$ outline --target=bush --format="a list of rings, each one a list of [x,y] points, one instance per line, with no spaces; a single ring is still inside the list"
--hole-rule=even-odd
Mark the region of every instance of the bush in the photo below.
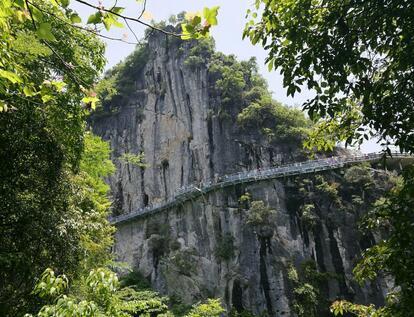
[[[276,213],[276,211],[271,209],[265,205],[263,201],[253,201],[252,200],[250,209],[247,218],[247,224],[249,224],[255,226],[265,225],[269,223],[270,217]]]
[[[146,228],[146,238],[150,240],[148,240],[148,244],[155,256],[158,257],[163,255],[169,251],[169,245],[168,243],[170,235],[170,227],[167,223],[160,224],[156,221],[148,221]]]
[[[315,187],[318,194],[323,196],[328,199],[333,201],[336,203],[340,204],[341,200],[339,196],[338,191],[339,184],[335,182],[330,182],[326,181],[322,175],[317,175],[316,178],[316,185]]]
[[[137,290],[149,290],[151,289],[151,285],[147,278],[144,277],[141,272],[135,270],[130,272],[124,276],[120,278],[120,286],[123,287],[131,287]]]
[[[105,110],[119,107],[126,103],[126,98],[130,97],[132,93],[134,93],[136,89],[136,78],[138,78],[149,58],[149,51],[147,45],[137,46],[137,47],[124,61],[119,63],[105,73],[104,78],[97,84],[97,91],[98,97]]]
[[[147,168],[148,166],[149,165],[145,163],[145,155],[142,151],[140,154],[127,153],[123,153],[119,158],[120,161],[142,168]]]
[[[202,304],[199,304],[193,307],[189,313],[188,312],[187,317],[217,317],[221,316],[224,312],[224,310],[222,307],[219,299],[209,299],[206,303]]]
[[[310,229],[312,229],[317,223],[319,219],[317,215],[315,213],[315,205],[313,204],[306,204],[302,206],[301,211],[301,218],[300,216],[301,221],[305,228]]]
[[[107,269],[99,268],[91,271],[88,276],[84,278],[83,292],[80,294],[67,294],[68,286],[68,279],[63,275],[56,276],[53,271],[49,269],[45,271],[36,287],[34,293],[43,299],[47,299],[50,304],[44,306],[35,316],[39,317],[72,316],[82,316],[89,317],[100,316],[123,317],[133,316],[137,315],[142,316],[156,315],[168,313],[168,308],[165,303],[166,299],[159,297],[156,293],[149,291],[142,291],[138,292],[131,288],[127,287],[122,288],[115,273]],[[28,313],[25,317],[32,317]]]
[[[189,56],[185,59],[184,64],[184,65],[194,70],[195,69],[205,64],[205,62],[202,57],[198,56]]]
[[[214,254],[216,258],[226,262],[233,258],[235,255],[234,237],[229,233],[226,233],[226,234],[218,239],[216,247],[214,251]]]
[[[351,185],[361,188],[368,188],[374,186],[374,180],[373,175],[370,164],[361,164],[359,165],[355,165],[348,168],[345,172],[344,177],[345,181],[349,183]]]
[[[260,95],[260,89],[255,89],[248,93],[249,97],[252,101],[249,105],[240,112],[237,118],[238,125],[243,129],[257,129],[264,135],[270,137],[271,141],[290,142],[299,143],[306,137],[310,121],[306,119],[301,110],[289,108],[275,101],[271,100],[270,96],[266,94]]]
[[[299,271],[292,265],[287,268],[288,272],[287,276],[293,287],[293,297],[292,308],[298,317],[313,317],[320,316],[322,311],[327,310],[328,306],[324,307],[325,302],[320,291],[322,284],[327,282],[330,278],[336,278],[335,274],[327,273],[320,273],[317,269],[315,262],[312,260],[302,262]]]
[[[189,276],[190,275],[195,272],[196,272],[196,267],[192,259],[195,254],[195,252],[190,250],[185,250],[178,252],[173,256],[170,258],[171,262],[177,269],[181,274]]]
[[[210,38],[203,38],[193,42],[194,46],[189,50],[189,53],[184,62],[184,65],[192,69],[195,69],[203,65],[207,65],[214,51],[215,44],[213,38],[209,37]]]

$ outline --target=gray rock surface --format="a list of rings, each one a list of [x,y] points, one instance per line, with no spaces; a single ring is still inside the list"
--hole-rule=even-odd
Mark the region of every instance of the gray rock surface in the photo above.
[[[365,303],[382,303],[385,285],[377,284],[362,288],[352,281],[352,269],[363,246],[363,240],[356,228],[357,216],[350,213],[332,216],[332,210],[326,209],[317,228],[307,231],[302,226],[296,212],[286,206],[297,198],[288,192],[289,181],[267,181],[225,189],[185,203],[181,207],[118,226],[115,251],[119,260],[126,262],[150,279],[154,287],[162,293],[179,296],[187,304],[209,297],[221,297],[227,308],[245,309],[257,314],[266,311],[272,316],[292,316],[292,285],[287,276],[289,264],[297,265],[312,258],[316,262],[319,271],[336,273],[340,278],[328,281],[322,291],[328,301],[343,297]],[[278,163],[303,159],[301,151],[288,145],[270,145],[257,131],[242,132],[234,121],[241,108],[237,105],[228,110],[230,117],[221,118],[215,111],[220,101],[212,97],[215,83],[209,76],[207,67],[203,65],[194,69],[186,66],[184,62],[192,42],[181,43],[156,33],[149,38],[149,60],[136,77],[135,89],[116,112],[93,117],[92,124],[94,132],[110,142],[117,171],[108,181],[115,201],[115,213],[128,213],[138,208],[167,199],[180,187],[215,179],[219,175],[255,168],[270,166]],[[239,204],[238,199],[246,191],[250,192],[254,200],[261,200],[275,211],[265,229],[246,224],[247,210]],[[227,261],[219,258],[216,253],[221,238],[230,233],[234,240],[234,255]],[[119,156],[125,152],[134,153],[144,152],[147,168],[140,168],[118,160]]]

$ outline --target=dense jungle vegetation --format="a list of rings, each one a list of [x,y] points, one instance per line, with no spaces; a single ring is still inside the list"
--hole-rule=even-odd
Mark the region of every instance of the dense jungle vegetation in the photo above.
[[[72,0],[95,10],[84,25],[78,13],[70,7],[71,0],[3,0],[0,5],[0,206],[0,316],[21,316],[27,313],[36,316],[153,316],[158,315],[219,316],[224,312],[219,300],[210,300],[182,310],[154,292],[137,287],[137,277],[120,281],[115,273],[117,266],[111,255],[114,229],[107,220],[111,204],[104,178],[114,171],[109,146],[89,131],[85,122],[94,108],[116,97],[121,103],[123,89],[127,89],[137,67],[128,67],[150,55],[145,49],[138,50],[122,64],[112,69],[96,87],[105,65],[104,48],[97,26],[109,30],[127,21],[148,25],[153,31],[188,40],[199,40],[187,62],[187,67],[194,67],[210,59],[209,72],[215,77],[222,106],[219,110],[224,119],[228,107],[235,102],[244,104],[236,122],[242,128],[255,128],[272,142],[294,141],[300,144],[305,137],[308,150],[331,150],[339,140],[354,145],[374,135],[387,145],[392,141],[404,151],[412,153],[414,148],[414,127],[413,100],[414,4],[408,0],[360,1],[257,0],[249,15],[244,34],[254,44],[261,45],[268,51],[268,68],[281,70],[288,93],[293,96],[304,85],[316,92],[316,96],[304,105],[310,120],[299,109],[288,109],[272,99],[254,61],[238,62],[233,57],[214,52],[208,37],[210,28],[217,24],[218,7],[205,8],[202,13],[182,18],[181,34],[173,34],[161,25],[150,25],[136,17],[125,17],[121,7],[99,7],[82,0]],[[333,302],[331,309],[337,315],[347,313],[358,316],[414,316],[414,169],[407,167],[401,180],[390,181],[394,186],[381,197],[373,197],[373,185],[363,167],[347,174],[347,181],[353,185],[345,201],[333,183],[325,179],[316,179],[303,185],[300,216],[304,225],[311,229],[317,222],[318,191],[334,198],[332,202],[350,210],[375,198],[375,204],[364,224],[363,230],[388,230],[388,238],[367,249],[353,273],[360,282],[373,279],[381,272],[395,278],[396,287],[389,293],[385,307],[364,306],[345,301]],[[297,294],[296,311],[298,315],[314,314],[318,310],[312,305],[319,296],[316,286],[320,277],[311,264],[298,271],[292,268],[288,276]],[[260,202],[244,198],[252,211],[248,222],[259,227],[272,212]],[[232,246],[232,237],[224,237],[215,255],[226,261]],[[138,164],[142,163],[139,157],[126,157]]]
[[[113,270],[117,265],[112,259],[111,249],[114,229],[107,220],[111,203],[108,197],[108,187],[102,179],[114,171],[114,164],[109,160],[110,146],[87,130],[86,119],[98,101],[94,88],[105,65],[104,46],[94,29],[80,26],[81,19],[77,13],[68,7],[70,1],[17,1],[7,0],[0,3],[0,125],[3,133],[0,139],[0,173],[1,185],[0,214],[0,316],[21,316],[27,313],[39,316],[123,316],[161,314],[170,314],[167,300],[148,290],[139,291],[119,281]],[[217,316],[223,311],[218,300],[212,300],[188,310],[187,316]],[[116,14],[97,10],[87,23],[108,27],[118,23]],[[206,36],[209,27],[193,23],[188,33],[189,37]],[[214,24],[216,10],[205,9],[203,20]],[[119,15],[121,8],[113,8]]]

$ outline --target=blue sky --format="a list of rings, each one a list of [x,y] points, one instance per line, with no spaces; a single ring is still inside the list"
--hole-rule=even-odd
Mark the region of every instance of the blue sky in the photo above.
[[[184,11],[190,12],[199,11],[205,7],[220,6],[218,18],[218,25],[211,31],[216,43],[217,50],[227,54],[233,54],[242,60],[255,56],[257,60],[261,74],[265,77],[267,81],[275,99],[289,106],[299,106],[312,96],[312,92],[303,89],[302,93],[296,94],[294,98],[287,96],[286,91],[282,84],[282,78],[279,73],[274,71],[268,72],[267,68],[264,63],[266,53],[260,45],[256,46],[251,45],[248,40],[242,40],[242,33],[246,19],[245,16],[247,9],[252,7],[254,0],[147,0],[146,6],[146,10],[151,17],[156,21],[167,20],[169,16]],[[134,45],[130,45],[115,41],[105,40],[107,46],[106,57],[108,61],[107,68],[111,67],[126,57],[134,49]],[[117,0],[117,6],[126,7],[124,14],[132,17],[136,17],[141,13],[142,7],[140,1],[132,0]],[[121,38],[126,35],[128,40],[135,41],[134,35],[126,28],[114,28],[106,34],[116,37]],[[87,16],[93,12],[83,5],[76,4],[73,0],[73,6],[81,15],[86,20]],[[379,151],[381,148],[372,141],[364,144],[362,148],[363,152]],[[138,38],[142,38],[144,33],[144,27],[138,24],[129,22],[131,27]],[[101,2],[106,6],[110,6],[114,4],[115,0],[106,0]],[[97,4],[100,0],[89,0],[89,3]]]

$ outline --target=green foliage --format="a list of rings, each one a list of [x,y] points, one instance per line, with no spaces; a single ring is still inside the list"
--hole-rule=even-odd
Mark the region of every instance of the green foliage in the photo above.
[[[326,181],[322,175],[317,175],[315,178],[315,188],[317,195],[323,195],[327,199],[332,201],[338,204],[340,204],[340,199],[338,191],[339,183],[332,181],[330,182]]]
[[[361,190],[369,189],[375,186],[375,181],[369,164],[362,164],[360,165],[355,165],[347,169],[344,175],[344,179],[349,185]]]
[[[315,210],[315,205],[312,203],[308,204],[306,204],[301,207],[300,214],[301,214],[300,218],[302,223],[308,230],[314,228],[318,222],[320,218],[316,215]]]
[[[171,15],[168,19],[168,23],[175,26],[175,25],[180,24],[184,22],[185,22],[185,18],[186,12],[184,11],[181,12],[175,15]]]
[[[88,33],[76,28],[68,28],[67,25],[71,23],[66,14],[52,1],[29,1],[29,5],[23,1],[4,0],[0,5],[0,13],[2,20],[0,27],[2,38],[0,42],[1,49],[0,62],[0,98],[3,111],[13,109],[20,109],[17,101],[28,100],[35,109],[35,103],[39,106],[45,104],[46,111],[50,111],[56,101],[53,97],[71,99],[78,102],[85,96],[90,98],[89,90],[104,64],[103,47],[95,38]],[[45,85],[45,80],[52,83],[66,84],[65,90],[57,89],[51,85]],[[65,110],[70,111],[72,107],[67,104]]]
[[[306,211],[309,217],[313,218],[313,216],[321,206],[325,205],[329,208],[342,209],[343,199],[339,191],[340,185],[337,180],[333,179],[332,177],[320,175],[319,174],[311,178],[307,178],[299,180],[299,184],[298,193],[302,201],[302,204],[300,208],[301,214]]]
[[[403,150],[414,151],[414,137],[412,133],[414,113],[412,105],[413,91],[410,87],[413,77],[412,70],[414,63],[410,57],[414,47],[414,43],[410,40],[412,32],[411,26],[414,20],[414,9],[410,1],[396,0],[387,1],[387,5],[378,5],[377,0],[359,1],[354,2],[338,0],[320,2],[304,0],[256,1],[256,9],[249,13],[249,20],[244,31],[244,36],[249,38],[253,44],[260,43],[268,52],[267,62],[270,69],[280,69],[283,76],[283,83],[289,95],[293,95],[301,90],[300,86],[305,85],[316,92],[316,96],[306,103],[305,107],[312,117],[334,122],[338,127],[347,133],[339,133],[335,135],[350,143],[355,139],[359,141],[369,137],[372,128],[382,140],[392,139]],[[355,107],[359,113],[355,124]]]
[[[171,263],[173,264],[178,271],[180,273],[188,276],[196,272],[197,269],[193,261],[193,256],[197,253],[193,250],[181,250],[183,251],[178,251],[172,256],[170,258]]]
[[[68,286],[68,280],[65,275],[55,276],[54,271],[49,268],[42,273],[40,280],[36,285],[33,291],[33,293],[38,295],[39,297],[46,298],[52,296],[56,296],[61,294]]]
[[[67,277],[63,275],[56,276],[53,270],[47,269],[42,275],[40,280],[36,286],[34,293],[44,300],[50,302],[43,306],[35,316],[42,317],[61,317],[72,316],[95,317],[111,316],[115,317],[142,316],[184,316],[217,317],[221,315],[224,311],[219,300],[214,299],[210,299],[205,303],[196,304],[192,308],[181,304],[180,307],[176,306],[172,312],[169,311],[167,306],[168,298],[164,297],[159,297],[158,294],[149,290],[136,290],[136,287],[122,286],[114,272],[104,268],[99,268],[90,271],[88,276],[82,279],[84,286],[82,294],[69,292],[68,281]],[[33,317],[33,314],[26,314],[25,317]],[[176,304],[178,300],[171,300]]]
[[[214,42],[207,38],[194,44],[184,62],[186,66],[195,69],[203,65],[207,65],[208,69],[209,80],[213,85],[211,98],[218,101],[215,109],[211,109],[210,117],[215,115],[222,119],[231,119],[239,112],[237,120],[239,126],[243,129],[254,131],[258,130],[271,141],[291,143],[299,145],[307,134],[311,122],[298,109],[288,108],[273,100],[267,86],[266,82],[258,72],[258,67],[255,58],[239,62],[234,55],[226,55],[214,51]]]
[[[313,229],[319,222],[319,215],[325,211],[337,212],[351,212],[361,216],[363,211],[368,211],[374,207],[377,201],[381,199],[399,180],[393,172],[389,172],[378,170],[374,170],[369,164],[361,164],[346,168],[343,172],[343,177],[333,174],[317,175],[313,177],[301,178],[296,178],[294,183],[298,185],[293,189],[294,201],[289,208],[293,213],[297,213],[303,226],[309,230]]]
[[[411,314],[414,309],[412,298],[414,298],[414,258],[413,249],[414,233],[413,229],[414,217],[412,212],[414,205],[414,168],[411,166],[404,171],[404,182],[399,184],[390,192],[376,202],[373,210],[364,221],[362,226],[367,230],[382,230],[386,228],[388,232],[387,239],[383,240],[378,244],[368,249],[364,252],[363,257],[354,270],[355,277],[361,282],[367,280],[376,278],[379,272],[384,272],[392,275],[395,279],[396,286],[388,295],[387,305],[378,312],[378,316],[406,316]]]
[[[238,201],[241,208],[244,208],[248,209],[252,198],[251,194],[249,192],[245,192],[245,193],[241,195]]]
[[[108,250],[113,230],[106,221],[107,213],[95,207],[110,204],[99,196],[105,189],[96,187],[97,183],[92,175],[86,180],[78,175],[91,172],[82,170],[81,161],[87,154],[83,155],[85,120],[87,113],[82,106],[82,99],[87,95],[104,64],[103,46],[94,36],[81,30],[67,27],[68,18],[56,5],[48,1],[30,1],[34,24],[23,1],[7,1],[0,2],[0,71],[0,102],[3,112],[0,117],[0,125],[2,132],[0,139],[0,181],[1,187],[0,208],[1,244],[0,269],[0,315],[13,316],[35,306],[31,292],[36,278],[48,267],[55,267],[73,276],[93,262],[92,258],[96,256],[98,265],[109,258]],[[58,19],[42,13],[40,9],[53,13]],[[43,39],[39,39],[39,26],[47,24],[40,32]],[[105,249],[105,257],[96,255]]]
[[[406,181],[414,174],[410,167],[405,173],[404,182],[392,172],[375,170],[365,163],[345,169],[342,177],[333,174],[302,179],[299,183],[295,198],[300,206],[299,214],[304,222],[305,212],[311,211],[315,216],[327,206],[341,212],[354,212],[360,215],[362,210],[369,210],[368,214],[362,218],[360,227],[363,232],[370,232],[378,230],[379,235],[387,232],[388,238],[363,252],[362,258],[353,271],[356,279],[362,284],[365,280],[374,280],[380,274],[390,274],[396,278],[397,285],[388,295],[386,306],[376,310],[372,316],[405,316],[413,309],[411,299],[413,295],[411,291],[413,274],[412,266],[414,257],[408,252],[412,247],[412,228],[413,218],[411,212],[412,200],[411,196],[412,190],[411,183]],[[342,301],[333,304],[332,309],[337,314],[347,311],[359,316],[370,316],[364,311],[373,311],[373,305],[363,306]],[[401,289],[399,285],[404,285]]]
[[[116,96],[118,92],[116,87],[117,81],[116,83],[117,77],[117,76],[113,75],[115,76],[106,76],[99,81],[95,88],[98,96],[100,99],[101,104],[105,104],[109,102]]]
[[[370,208],[398,183],[401,182],[401,178],[394,172],[380,172],[371,168],[369,164],[358,164],[360,165],[355,165],[347,169],[344,174],[344,179],[345,183],[342,189],[342,195],[347,198],[350,197],[352,204],[349,209],[356,211],[360,206],[364,206]]]
[[[108,143],[103,141],[100,137],[96,136],[89,132],[84,134],[84,151],[80,163],[80,170],[88,175],[101,184],[101,186],[105,186],[105,193],[109,190],[109,186],[105,184],[102,178],[114,172],[115,168],[112,162],[109,157],[110,147]]]
[[[231,106],[236,106],[242,104],[243,94],[246,87],[246,79],[254,74],[254,68],[257,65],[250,64],[248,65],[237,62],[236,58],[232,55],[227,56],[221,53],[215,53],[212,57],[209,66],[209,75],[215,83],[215,88],[224,108]]]
[[[132,287],[122,286],[114,272],[104,268],[97,268],[90,271],[88,275],[82,279],[84,288],[82,294],[71,293],[68,287],[68,278],[64,275],[60,275],[56,276],[53,270],[47,269],[42,275],[40,280],[36,286],[34,293],[44,300],[50,302],[43,306],[35,316],[40,317],[64,317],[71,316],[94,317],[100,317],[109,316],[113,317],[146,316],[175,316],[168,309],[167,303],[169,298],[163,297],[159,297],[157,293],[147,290],[142,290],[138,291]],[[211,299],[205,303],[197,304],[190,309],[186,309],[185,316],[192,317],[219,317],[224,311],[219,300]],[[34,317],[30,314],[26,314],[25,317]]]
[[[214,254],[217,259],[227,262],[232,259],[235,255],[234,237],[229,233],[226,233],[226,234],[222,236],[218,239],[216,247],[214,251]]]
[[[337,146],[338,140],[346,140],[350,143],[354,134],[354,131],[358,130],[361,131],[360,125],[362,125],[361,112],[358,106],[350,105],[348,110],[345,112],[336,114],[335,118],[314,120],[316,122],[309,131],[308,138],[304,141],[304,146],[312,151],[332,151]],[[362,139],[358,139],[355,143],[361,144]],[[368,135],[373,136],[372,131],[368,131]]]
[[[184,303],[183,303],[182,299],[177,296],[173,295],[169,297],[171,298],[170,299],[169,304],[171,312],[174,314],[172,315],[179,317],[184,316],[191,310],[192,306],[193,305],[188,305]]]
[[[288,277],[294,287],[293,291],[294,299],[292,306],[295,313],[300,317],[304,317],[306,316],[313,317],[317,316],[317,308],[318,304],[317,300],[319,294],[317,288],[310,284],[299,279],[299,275],[296,269],[292,266],[288,268]]]
[[[253,226],[260,226],[268,224],[271,216],[272,216],[277,212],[266,206],[265,205],[263,201],[252,201],[250,205],[250,208],[247,217],[247,224],[249,224]]]
[[[201,66],[205,64],[205,62],[202,57],[198,56],[191,55],[189,56],[188,56],[184,62],[184,65],[192,69],[196,69]]]
[[[215,43],[213,38],[208,37],[195,41],[188,54],[184,62],[184,65],[192,69],[195,69],[203,65],[206,65],[214,53]]]
[[[143,168],[147,168],[148,166],[145,162],[145,155],[143,152],[139,154],[127,153],[122,154],[119,159],[124,162],[127,163],[131,164],[131,165]]]
[[[251,194],[247,192],[245,193],[244,194],[240,196],[239,201],[241,203],[250,202],[251,200]]]
[[[286,107],[277,102],[274,101],[267,97],[254,101],[248,107],[244,108],[237,118],[237,122],[242,128],[249,129],[258,129],[262,134],[267,136],[270,141],[279,142],[299,143],[304,139],[307,134],[307,127],[309,126],[309,122],[300,110]]]
[[[71,178],[73,189],[72,204],[74,207],[73,219],[77,224],[77,229],[83,252],[81,264],[77,266],[78,274],[83,274],[89,270],[96,267],[108,264],[111,259],[110,249],[113,243],[113,235],[115,228],[110,225],[107,219],[111,203],[108,198],[109,186],[105,183],[103,179],[115,171],[115,167],[109,158],[110,154],[109,144],[100,138],[87,132],[84,138],[85,149],[80,160],[80,171]]]
[[[224,105],[229,104],[232,102],[240,102],[243,91],[245,87],[245,83],[243,73],[239,70],[233,71],[235,70],[228,66],[224,66],[220,71],[221,78],[216,81],[216,85],[221,88],[219,88],[221,92],[222,101]]]
[[[354,304],[350,302],[343,300],[339,301],[335,301],[331,306],[331,311],[335,316],[342,315],[345,313],[350,313],[358,317],[374,317],[387,316],[385,310],[381,308],[377,310],[373,304],[369,305],[364,305]]]
[[[320,273],[317,269],[314,261],[309,260],[302,263],[300,267],[299,272],[292,264],[288,268],[287,276],[293,287],[293,297],[292,308],[299,317],[313,317],[320,316],[322,311],[326,310],[327,306],[320,291],[321,286],[330,279],[336,277],[332,274],[328,273]]]
[[[125,287],[121,289],[117,276],[112,272],[103,268],[98,268],[89,272],[89,275],[84,279],[85,285],[85,291],[80,298],[67,292],[67,280],[66,276],[62,275],[56,277],[53,271],[49,269],[45,271],[34,292],[42,298],[51,299],[51,303],[43,306],[35,316],[42,317],[52,316],[57,317],[74,316],[95,317],[104,316],[123,317],[139,315],[162,314],[167,312],[166,299],[158,297],[156,293],[145,291],[138,292],[131,288]],[[33,316],[27,313],[27,317]]]
[[[133,270],[124,276],[123,275],[120,279],[120,286],[123,287],[130,287],[135,289],[136,290],[149,290],[151,289],[151,285],[147,278],[144,277],[141,272]]]
[[[182,40],[191,39],[198,39],[203,38],[209,35],[209,33],[211,26],[217,25],[217,18],[219,7],[215,6],[211,8],[205,7],[202,13],[198,13],[191,14],[187,13],[185,16],[185,22],[181,24],[182,31],[181,38]]]
[[[105,111],[118,108],[128,103],[128,98],[133,97],[137,89],[136,86],[136,81],[139,77],[149,58],[150,54],[148,46],[145,43],[141,45],[138,45],[134,51],[123,61],[119,63],[105,73],[104,77],[98,84],[96,88],[97,95]]]
[[[108,145],[85,131],[86,117],[97,101],[94,85],[105,64],[104,45],[97,38],[95,31],[76,24],[81,22],[79,15],[69,7],[70,0],[37,0],[23,1],[5,0],[0,2],[0,126],[2,133],[0,140],[0,215],[0,281],[0,315],[9,316],[21,315],[22,311],[35,310],[41,303],[34,300],[33,290],[35,279],[47,267],[53,267],[74,279],[72,289],[81,294],[85,294],[87,288],[80,277],[87,271],[111,262],[110,248],[114,229],[107,221],[110,202],[107,197],[108,186],[101,180],[115,169],[109,159],[109,149]],[[91,24],[101,24],[108,29],[119,24],[122,8],[114,7],[110,10],[83,2],[97,11],[88,19]],[[100,88],[107,101],[123,89],[113,86],[116,81],[109,79]],[[41,315],[48,315],[60,305],[72,305],[71,297],[61,295],[53,309],[43,308]],[[48,271],[50,289],[41,287],[35,292],[49,292],[52,296],[58,289]],[[138,67],[117,68],[127,82]],[[139,50],[126,64],[145,58],[145,52]],[[76,314],[91,306],[82,299],[78,304]],[[215,10],[205,12],[206,20],[213,22]],[[118,80],[122,88],[129,88],[126,81]],[[65,317],[73,314],[64,312]],[[209,28],[203,31],[206,36]]]
[[[224,311],[224,310],[221,305],[220,300],[216,299],[209,299],[206,303],[195,305],[190,311],[187,315],[187,317],[217,317],[221,316]]]

